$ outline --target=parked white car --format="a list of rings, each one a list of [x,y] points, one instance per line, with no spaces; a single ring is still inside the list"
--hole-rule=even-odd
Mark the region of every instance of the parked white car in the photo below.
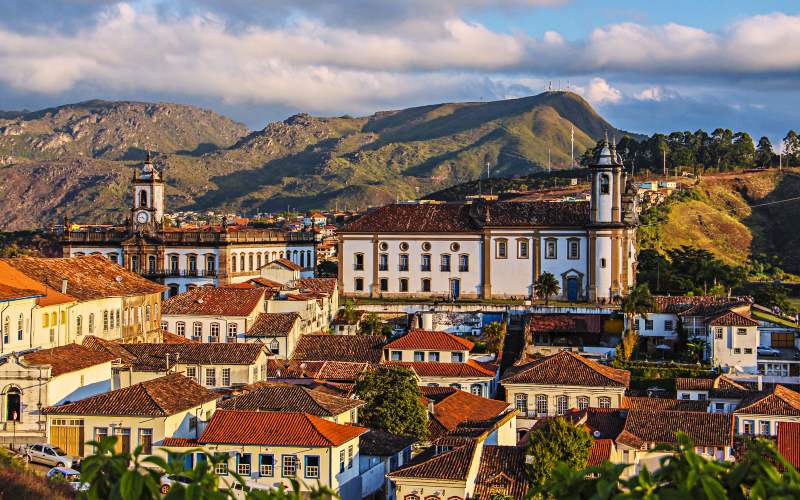
[[[782,353],[779,350],[768,346],[757,346],[757,354],[760,356],[778,356]]]
[[[38,463],[58,467],[75,468],[79,465],[79,460],[73,457],[55,445],[45,444],[35,444],[27,447],[25,451],[25,460],[30,463]]]
[[[50,469],[46,475],[50,479],[59,479],[65,482],[76,491],[88,491],[90,484],[81,482],[80,477],[80,472],[70,468],[64,467],[55,467]]]
[[[160,484],[160,490],[162,494],[167,494],[171,488],[174,483],[180,483],[186,485],[191,484],[191,481],[188,477],[179,475],[166,475],[161,477]]]

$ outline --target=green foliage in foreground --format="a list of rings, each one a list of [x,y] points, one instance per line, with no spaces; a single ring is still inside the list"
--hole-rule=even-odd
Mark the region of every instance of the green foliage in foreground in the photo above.
[[[400,436],[412,436],[423,442],[428,436],[428,423],[427,410],[421,401],[421,393],[414,375],[409,369],[398,367],[384,367],[362,373],[356,383],[355,392],[358,398],[365,403],[359,411],[360,422],[367,427],[380,429]]]
[[[232,471],[228,473],[243,490],[243,496],[236,497],[232,490],[221,487],[219,478],[214,472],[215,465],[229,461],[228,454],[210,454],[197,450],[191,450],[187,453],[203,452],[207,460],[199,460],[193,469],[185,470],[183,466],[185,453],[170,453],[168,461],[158,456],[149,456],[140,460],[141,447],[137,447],[133,454],[114,452],[115,440],[114,436],[88,443],[96,448],[95,453],[84,460],[82,465],[81,480],[91,485],[88,491],[79,493],[79,497],[91,500],[128,500],[173,499],[218,500],[240,498],[251,500],[298,500],[305,498],[316,500],[336,498],[336,494],[325,488],[317,487],[307,494],[300,494],[298,482],[293,481],[293,490],[276,489],[247,491],[245,479]],[[162,495],[160,480],[163,475],[178,475],[190,479],[190,485],[174,481],[166,495]]]
[[[576,426],[562,418],[547,419],[544,424],[531,431],[527,453],[531,458],[531,462],[527,468],[531,482],[536,485],[544,483],[551,478],[556,464],[562,464],[574,471],[581,470],[586,466],[593,440],[581,426]]]
[[[727,499],[742,500],[793,499],[800,498],[800,474],[779,454],[771,443],[761,440],[754,441],[749,447],[744,457],[736,462],[718,462],[705,459],[694,452],[694,443],[685,435],[679,433],[675,453],[661,460],[662,467],[653,474],[644,469],[639,475],[626,480],[620,477],[626,466],[612,464],[607,462],[600,466],[576,470],[568,463],[559,463],[548,480],[540,485],[534,484],[529,496],[537,498],[616,500],[627,499],[663,499],[722,500]]]

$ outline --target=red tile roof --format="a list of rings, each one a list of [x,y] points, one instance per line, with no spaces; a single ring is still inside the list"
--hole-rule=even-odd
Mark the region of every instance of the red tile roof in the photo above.
[[[779,422],[777,433],[777,448],[781,455],[789,461],[795,468],[800,469],[800,422]]]
[[[748,327],[756,327],[760,325],[760,323],[734,311],[728,311],[713,319],[708,323],[712,326],[725,326]]]
[[[335,295],[338,285],[338,278],[302,278],[304,279],[295,280],[291,285],[298,288],[302,292],[315,292],[324,294],[329,297]]]
[[[753,301],[752,297],[727,297],[707,296],[654,296],[655,307],[653,312],[664,313],[670,313],[682,316],[708,316],[720,314],[730,309],[751,305]]]
[[[250,365],[256,363],[261,354],[267,348],[263,345],[258,343],[195,343],[175,344],[153,343],[142,343],[138,344],[122,344],[123,348],[136,358],[129,362],[134,370],[145,371],[164,371],[168,355],[171,366],[177,363],[184,364],[209,365]]]
[[[41,306],[45,306],[75,302],[77,299],[69,295],[63,294],[39,281],[32,278],[19,271],[4,261],[0,261],[0,300],[8,300],[38,296],[37,300],[37,304]]]
[[[646,444],[672,444],[676,443],[675,433],[682,432],[688,435],[696,446],[724,446],[728,447],[733,445],[733,416],[729,414],[696,412],[668,411],[629,410],[622,433],[617,438],[617,442],[636,448],[640,448]]]
[[[598,466],[609,459],[613,445],[613,439],[593,439],[592,445],[586,466]]]
[[[211,288],[199,287],[168,299],[163,305],[162,315],[179,315],[208,316],[212,315],[244,317],[253,314],[264,297],[265,291],[260,288]]]
[[[493,493],[501,493],[516,499],[525,498],[530,484],[530,479],[528,478],[525,461],[526,449],[513,446],[484,445],[480,460],[480,464],[476,480],[474,498],[490,499]]]
[[[162,342],[166,344],[184,344],[188,343],[190,344],[199,343],[199,342],[167,331],[162,329]]]
[[[237,410],[299,412],[324,417],[330,417],[342,414],[363,405],[363,401],[336,396],[298,385],[275,382],[261,381],[247,386],[236,391],[237,395],[218,404],[218,408]]]
[[[275,290],[280,290],[284,287],[282,283],[265,278],[261,277],[253,278],[247,282],[253,284]]]
[[[0,284],[0,301],[9,301],[27,298],[35,298],[45,296],[45,291],[38,291],[27,289],[22,289],[3,284]]]
[[[329,361],[362,362],[376,364],[381,361],[385,340],[384,336],[347,335],[309,334],[301,336],[292,355],[292,360],[313,361]]]
[[[378,429],[370,429],[368,432],[360,436],[359,451],[362,455],[373,456],[388,457],[402,451],[417,441],[412,437],[400,436]]]
[[[473,360],[468,360],[467,362],[461,363],[418,362],[385,362],[386,365],[395,366],[402,366],[410,369],[416,373],[419,377],[440,377],[453,378],[476,377],[494,377],[497,371],[488,367]]]
[[[116,357],[106,352],[101,352],[90,349],[75,343],[62,346],[37,351],[23,355],[20,359],[30,365],[49,365],[51,368],[51,376],[57,376],[62,374],[76,371],[109,362]]]
[[[162,442],[161,446],[166,447],[200,447],[196,438],[165,437]]]
[[[260,313],[256,320],[250,328],[245,334],[245,338],[280,337],[284,337],[289,335],[297,322],[300,320],[300,315],[296,312],[287,312],[285,313]]]
[[[470,441],[451,450],[430,457],[423,454],[412,460],[408,465],[388,474],[388,478],[410,478],[452,480],[458,481],[467,480],[476,446],[474,442]]]
[[[86,335],[82,343],[82,346],[92,350],[110,354],[114,360],[126,363],[135,360],[136,357],[124,348],[122,343],[105,339],[92,335]]]
[[[592,407],[582,410],[573,409],[569,411],[565,417],[576,424],[582,424],[591,435],[596,439],[602,438],[615,439],[622,432],[625,422],[625,416],[627,413],[624,409],[608,408],[597,408]]]
[[[266,446],[339,446],[365,433],[368,429],[356,426],[338,424],[306,413],[226,410],[221,409],[216,411],[198,442],[203,443],[250,444]]]
[[[601,333],[603,316],[598,314],[530,314],[526,316],[527,322],[526,327],[529,332],[542,333]]]
[[[587,359],[579,355],[567,351],[563,351],[552,355],[510,368],[501,381],[505,384],[536,384],[605,387],[628,387],[630,383],[630,373],[625,370],[615,369]]]
[[[101,256],[86,256],[82,257],[60,258],[19,257],[3,260],[5,262],[31,278],[59,289],[64,278],[68,281],[67,294],[80,300],[91,300],[108,297],[128,296],[159,293],[163,292],[166,288],[120,266]]]
[[[459,425],[466,422],[483,421],[492,419],[509,411],[510,407],[509,403],[502,401],[488,399],[460,390],[454,389],[452,393],[434,404],[434,410],[431,416],[444,429],[448,432],[454,431]]]
[[[639,397],[623,397],[623,398],[620,407],[626,409],[661,410],[695,411],[704,412],[708,410],[709,401],[683,400],[661,398]]]
[[[720,375],[713,379],[705,378],[675,378],[676,390],[709,391],[709,396],[719,398],[739,399],[746,396],[750,391],[747,387],[723,375]]]
[[[270,378],[286,379],[299,378],[307,378],[340,381],[354,381],[358,375],[368,369],[370,365],[369,363],[329,361],[311,361],[289,360],[280,360],[269,358],[267,364],[267,376]]]
[[[771,391],[754,392],[748,397],[744,399],[733,413],[740,414],[770,415],[791,416],[800,416],[800,393],[791,390],[781,385],[775,385]]]
[[[267,265],[274,263],[276,263],[290,270],[295,271],[302,271],[302,267],[287,259],[283,258],[278,258],[268,263]]]
[[[457,351],[470,350],[474,347],[474,343],[468,340],[446,332],[440,331],[428,331],[416,329],[410,331],[406,334],[388,343],[385,347],[387,349],[392,349],[411,350],[413,349],[426,350]]]
[[[48,414],[77,415],[138,416],[151,417],[160,417],[167,416],[191,409],[219,398],[218,394],[198,384],[193,380],[180,374],[171,374],[130,386],[94,396],[75,402],[46,408],[44,412]]]

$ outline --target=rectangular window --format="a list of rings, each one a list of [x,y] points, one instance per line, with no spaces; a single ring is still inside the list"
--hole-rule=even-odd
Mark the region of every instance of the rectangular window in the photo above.
[[[548,399],[546,395],[536,395],[536,409],[537,415],[546,415],[548,412]]]
[[[578,260],[580,257],[580,241],[575,239],[570,239],[572,240],[568,240],[568,259],[573,260]]]
[[[557,259],[557,240],[553,239],[546,239],[545,242],[545,259]]]
[[[459,256],[459,271],[462,272],[468,272],[469,270],[469,256],[465,254],[463,254]]]
[[[723,328],[722,328],[719,327],[714,329],[714,338],[717,339],[722,339],[723,337]]]
[[[496,240],[496,258],[503,259],[507,258],[507,240],[503,239]]]
[[[131,432],[130,428],[123,428],[117,427],[113,429],[113,435],[116,436],[118,441],[117,446],[117,450],[124,453],[130,453],[131,449]]]
[[[220,334],[220,324],[215,322],[210,324],[210,336],[214,339],[209,341],[211,342],[217,342]]]
[[[227,324],[227,336],[229,340],[228,341],[230,342],[237,337],[238,331],[238,324],[232,322]]]
[[[451,263],[451,258],[449,254],[443,254],[442,256],[441,254],[441,259],[440,270],[443,272],[450,272],[451,266],[450,261]]]
[[[638,319],[634,319],[633,322],[633,327],[634,331],[639,331],[640,329],[640,324]]]
[[[735,354],[741,354],[741,348],[735,348],[733,349],[734,353]]]
[[[187,378],[190,378],[197,382],[197,368],[195,367],[187,367],[186,370],[186,374]]]
[[[177,322],[176,325],[176,334],[180,336],[185,336],[185,323],[183,322]]]
[[[673,321],[671,320],[665,320],[664,323],[664,330],[667,331],[673,331]]]
[[[359,271],[363,271],[364,269],[364,255],[362,254],[355,254],[354,259],[354,270]]]
[[[345,453],[346,453],[344,449],[341,449],[339,453],[339,466],[340,464],[339,471],[340,473],[344,472],[345,468]]]
[[[142,452],[148,455],[152,454],[153,430],[141,428],[139,431],[139,444],[142,448]]]
[[[527,394],[515,394],[515,408],[520,411],[522,415],[526,416],[528,411],[528,401]]]
[[[274,456],[270,454],[263,454],[259,456],[259,475],[263,477],[269,477],[273,476],[274,472]]]
[[[222,385],[226,387],[230,387],[231,385],[231,369],[229,368],[223,368],[221,377]]]
[[[298,457],[291,455],[282,455],[282,477],[293,477],[296,475],[298,463]]]
[[[517,247],[517,257],[521,259],[525,259],[529,258],[529,244],[528,240],[518,240]]]
[[[408,279],[406,278],[401,278],[399,281],[399,291],[402,292],[408,292]]]
[[[215,474],[222,476],[226,476],[228,473],[228,464],[223,462],[224,463],[219,463],[215,465]]]
[[[744,420],[743,423],[742,433],[746,435],[753,435],[755,430],[754,421],[752,420]]]
[[[453,362],[459,362],[457,363],[463,362],[464,357],[462,352],[453,352],[451,356],[452,363]]]
[[[380,254],[379,257],[379,271],[388,271],[388,255],[386,254]]]
[[[399,259],[399,271],[408,271],[409,269],[409,256],[406,254],[400,254]]]
[[[747,333],[747,332],[746,328],[737,328],[737,332],[736,330],[737,335],[746,335]]]
[[[654,328],[654,324],[653,320],[646,319],[645,322],[645,330],[652,331]]]
[[[430,292],[431,290],[431,283],[430,279],[426,278],[423,278],[421,284],[421,290],[424,292]]]
[[[428,357],[428,361],[431,362],[439,362],[440,360],[440,353],[438,352],[429,352]]]
[[[689,400],[690,398],[690,394],[688,393],[682,393],[681,395],[681,399],[684,400]]]
[[[415,351],[414,354],[414,362],[424,362],[425,360],[425,353],[422,351]]]
[[[250,476],[251,472],[251,454],[248,453],[238,454],[237,472],[239,475],[246,476]]]
[[[205,385],[211,387],[216,386],[216,368],[206,368],[205,373]]]
[[[760,421],[759,426],[759,430],[761,435],[770,435],[771,428],[770,423],[769,421]]]
[[[429,254],[423,254],[421,260],[421,271],[426,272],[432,271],[431,270],[431,255]]]
[[[355,278],[355,282],[354,289],[357,291],[363,291],[364,287],[364,283],[363,278]]]
[[[753,352],[752,348],[744,348],[744,353],[747,354],[752,354]]]
[[[380,291],[384,292],[388,291],[388,279],[386,278],[381,278],[379,283],[380,285]]]
[[[320,456],[304,456],[305,465],[305,469],[304,474],[305,478],[310,478],[314,479],[320,477]]]
[[[702,393],[699,393],[697,396],[697,400],[700,401],[705,401],[706,399],[706,394]]]
[[[348,460],[347,468],[350,469],[353,467],[354,449],[353,445],[349,445],[347,450]]]
[[[402,351],[391,351],[390,357],[391,361],[402,361]]]
[[[108,428],[106,427],[96,427],[94,430],[94,440],[99,441],[106,437],[108,437]]]

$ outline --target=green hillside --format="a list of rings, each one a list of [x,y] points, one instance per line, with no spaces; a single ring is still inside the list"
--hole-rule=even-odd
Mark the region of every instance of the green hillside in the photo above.
[[[554,170],[570,166],[570,134],[574,127],[576,157],[595,144],[604,132],[620,134],[575,93],[549,92],[535,96],[494,102],[450,103],[377,113],[366,117],[313,117],[303,113],[250,133],[226,118],[194,107],[163,104],[94,102],[11,116],[0,120],[0,200],[0,228],[23,229],[68,212],[75,220],[87,222],[121,220],[119,207],[128,205],[125,182],[144,148],[153,148],[166,171],[170,209],[230,209],[247,213],[292,208],[364,207],[402,198],[414,198],[478,178],[490,163],[493,176],[520,176],[544,170],[549,160]],[[14,211],[22,204],[27,205],[24,212]]]

